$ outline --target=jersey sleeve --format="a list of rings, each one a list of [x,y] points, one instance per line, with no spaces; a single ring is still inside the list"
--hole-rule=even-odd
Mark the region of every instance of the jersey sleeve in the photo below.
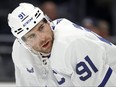
[[[116,72],[116,46],[112,44],[113,45],[110,45],[106,43],[102,44],[104,45],[106,54],[106,59],[105,59],[107,64],[108,64],[112,67],[115,72]]]
[[[15,41],[13,46],[12,57],[14,63],[15,69],[15,71],[16,85],[20,87],[21,86],[35,86],[39,85],[39,81],[41,81],[36,79],[38,78],[34,75],[37,75],[33,72],[35,72],[33,64],[35,64],[34,61],[33,57],[30,52],[26,49],[16,40]],[[39,61],[38,62],[39,64]]]
[[[32,72],[33,75],[30,75],[30,73],[26,72],[26,69],[22,67],[23,68],[16,66],[15,67],[15,75],[16,85],[17,87],[28,86],[37,86],[38,84],[38,82],[34,79],[36,78]]]
[[[15,68],[15,72],[16,84],[18,87],[43,87],[47,86],[49,87],[53,86],[57,86],[57,84],[53,76],[51,75],[53,74],[51,69],[49,65],[49,61],[48,60],[46,66],[43,64],[41,58],[40,60],[41,56],[39,55],[33,55],[26,49],[16,40],[13,46],[13,49],[12,56]]]
[[[89,38],[82,37],[71,43],[68,49],[67,48],[66,56],[67,60],[66,58],[66,65],[71,69],[72,67],[72,70],[71,79],[74,85],[77,86],[80,84],[80,86],[100,86],[100,84],[105,85],[103,86],[108,85],[112,86],[116,85],[114,81],[113,81],[114,77],[116,79],[116,76],[114,72],[113,75],[114,76],[112,79],[111,77],[113,70],[109,63],[114,62],[112,61],[111,61],[108,63],[107,59],[114,58],[111,54],[107,53],[108,51],[105,47],[102,46],[104,45],[102,45],[97,41],[89,39]],[[115,52],[113,47],[108,47],[107,49],[109,49],[110,51],[114,51],[114,53],[116,53]],[[103,80],[105,79],[107,78],[107,80]],[[116,55],[114,54],[112,54],[114,55]],[[114,60],[115,62],[115,59]],[[104,83],[106,84],[103,84]]]
[[[32,61],[32,54],[29,52],[31,51],[29,51],[23,47],[17,39],[16,39],[13,45],[12,54],[12,58],[14,63],[18,66],[20,66],[24,65],[22,66],[30,64]]]

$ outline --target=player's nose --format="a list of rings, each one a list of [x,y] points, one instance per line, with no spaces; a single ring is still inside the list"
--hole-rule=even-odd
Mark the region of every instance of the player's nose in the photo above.
[[[45,35],[38,34],[37,36],[38,40],[43,42],[47,39],[45,39]]]

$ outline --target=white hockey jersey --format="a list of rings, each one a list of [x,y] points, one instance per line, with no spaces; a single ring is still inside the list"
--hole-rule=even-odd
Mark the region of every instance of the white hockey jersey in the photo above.
[[[21,87],[26,87],[24,86],[29,87],[59,87],[60,85],[57,83],[61,83],[57,81],[58,78],[61,79],[60,77],[62,76],[55,74],[55,75],[54,77],[54,72],[51,68],[50,66],[50,62],[48,58],[49,57],[44,57],[47,55],[34,55],[28,50],[23,47],[17,39],[16,39],[13,45],[12,58],[14,63],[15,69],[15,70],[16,86]],[[68,79],[66,79],[64,84],[62,85],[61,86],[73,86],[72,82],[71,81],[68,76],[65,77]],[[57,80],[56,78],[55,76],[57,76]]]
[[[37,56],[32,54],[31,52],[26,49],[16,40],[15,41],[13,47],[13,49],[12,56],[15,68],[15,74],[16,82],[16,86],[21,87],[46,87],[57,86],[57,80],[56,82],[54,75],[53,77],[53,73],[50,67],[50,64],[48,58],[44,58],[43,60],[41,55],[39,55]]]
[[[62,86],[65,82],[66,76],[70,77],[71,80],[75,87],[80,86],[78,87],[84,86],[88,87],[91,86],[91,87],[95,86],[102,87],[107,86],[111,87],[112,86],[116,86],[116,81],[115,83],[116,77],[116,46],[115,46],[111,43],[103,38],[92,32],[71,22],[66,19],[60,19],[55,22],[54,30],[55,38],[55,39],[51,54],[50,60],[52,69],[54,70],[54,74],[56,74],[56,78],[58,78],[58,75],[62,76],[60,80],[58,80]]]
[[[107,41],[101,37],[90,31],[85,29],[82,27],[78,26],[71,22],[66,19],[59,19],[54,21],[55,26],[53,26],[54,36],[54,42],[50,58],[49,59],[45,58],[43,59],[45,59],[47,63],[46,65],[42,62],[43,60],[41,55],[35,56],[33,55],[18,42],[17,40],[14,42],[12,56],[15,67],[15,71],[16,81],[17,86],[31,86],[29,87],[35,86],[44,87],[59,86],[66,87],[70,86],[75,87],[80,86],[97,86],[101,87],[106,86],[116,86],[115,80],[116,78],[116,73],[115,75],[116,69],[116,47],[111,43]]]

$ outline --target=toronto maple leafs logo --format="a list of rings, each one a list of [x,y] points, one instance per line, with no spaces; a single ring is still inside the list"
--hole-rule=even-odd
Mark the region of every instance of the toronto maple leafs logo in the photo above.
[[[33,66],[31,69],[27,68],[26,68],[29,73],[33,73],[34,71]]]

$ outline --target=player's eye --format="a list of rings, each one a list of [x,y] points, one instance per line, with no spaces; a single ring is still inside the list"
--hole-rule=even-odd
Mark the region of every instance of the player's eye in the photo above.
[[[28,36],[27,39],[30,40],[35,38],[37,36],[34,34],[32,34]]]
[[[38,31],[42,31],[44,28],[44,23],[42,24],[41,25],[38,29]]]

